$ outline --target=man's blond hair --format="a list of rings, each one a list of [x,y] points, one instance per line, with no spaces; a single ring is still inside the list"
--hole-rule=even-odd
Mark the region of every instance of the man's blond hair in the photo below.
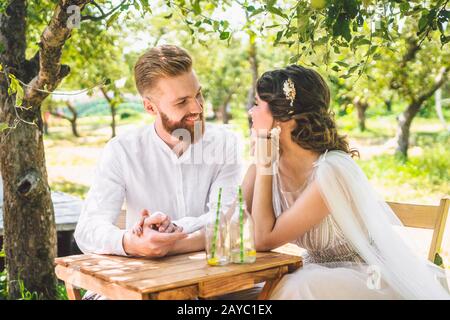
[[[150,49],[140,56],[135,65],[134,70],[136,87],[141,96],[153,88],[159,79],[166,77],[171,77],[180,75],[187,72],[191,71],[192,67],[192,59],[186,50],[174,45],[162,45]]]

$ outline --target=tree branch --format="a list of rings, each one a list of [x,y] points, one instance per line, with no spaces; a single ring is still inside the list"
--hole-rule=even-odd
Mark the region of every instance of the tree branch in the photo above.
[[[25,91],[24,103],[27,106],[39,105],[46,96],[57,87],[64,77],[70,72],[70,68],[66,65],[61,65],[61,58],[63,46],[71,34],[71,29],[66,26],[69,19],[68,7],[74,5],[79,7],[81,11],[90,0],[62,0],[58,4],[48,25],[44,30],[41,36],[41,40],[39,44],[39,72],[29,83]]]
[[[100,16],[86,15],[81,17],[81,21],[89,20],[94,21],[99,21],[104,19],[111,15],[124,4],[127,0],[123,0],[121,3],[109,11],[110,12],[104,13],[104,12],[100,6],[94,1],[92,1],[90,2],[99,9],[102,14]]]
[[[111,104],[111,100],[112,100],[108,95],[106,90],[104,86],[101,86],[100,89],[105,98],[109,104]]]
[[[435,81],[434,85],[427,91],[421,95],[416,99],[418,103],[422,104],[424,102],[432,96],[435,92],[437,90],[448,80],[448,73],[449,69],[446,67],[442,67],[439,72],[439,73],[436,78]]]
[[[91,0],[90,4],[91,3],[96,7],[97,7],[102,15],[103,15],[105,14],[103,10],[99,4],[98,4],[93,0]]]

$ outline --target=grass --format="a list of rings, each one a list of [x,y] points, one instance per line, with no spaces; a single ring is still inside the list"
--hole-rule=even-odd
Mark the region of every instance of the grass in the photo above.
[[[422,147],[423,154],[419,155],[411,155],[408,160],[404,162],[390,155],[383,155],[375,156],[368,160],[363,160],[357,161],[370,180],[382,194],[386,200],[405,201],[418,203],[437,204],[442,196],[450,194],[450,150],[442,145],[436,145],[431,147]]]
[[[64,181],[56,181],[52,182],[50,186],[52,191],[58,191],[73,195],[78,197],[84,199],[89,189],[89,186],[81,184],[63,180]]]

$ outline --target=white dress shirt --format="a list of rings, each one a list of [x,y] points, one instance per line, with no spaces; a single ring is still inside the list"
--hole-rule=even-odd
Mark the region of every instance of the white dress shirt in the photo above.
[[[223,127],[206,123],[203,137],[197,143],[192,144],[179,158],[158,135],[153,124],[144,127],[132,130],[109,141],[104,149],[96,170],[94,181],[86,198],[74,235],[79,248],[85,253],[126,255],[121,241],[125,232],[114,225],[125,201],[127,210],[126,219],[126,228],[130,229],[140,218],[140,212],[147,208],[151,213],[160,211],[170,216],[173,222],[182,227],[188,234],[203,227],[208,218],[209,202],[217,202],[217,189],[223,187],[238,186],[242,180],[241,149],[238,136]]]

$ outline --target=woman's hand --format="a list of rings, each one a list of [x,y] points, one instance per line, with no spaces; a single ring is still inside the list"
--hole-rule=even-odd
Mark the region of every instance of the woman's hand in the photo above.
[[[249,111],[250,117],[251,115],[253,125],[252,126],[252,134],[261,135],[261,134],[265,135],[273,128],[274,119],[270,110],[268,103],[262,100],[257,96],[256,99],[256,104]]]

